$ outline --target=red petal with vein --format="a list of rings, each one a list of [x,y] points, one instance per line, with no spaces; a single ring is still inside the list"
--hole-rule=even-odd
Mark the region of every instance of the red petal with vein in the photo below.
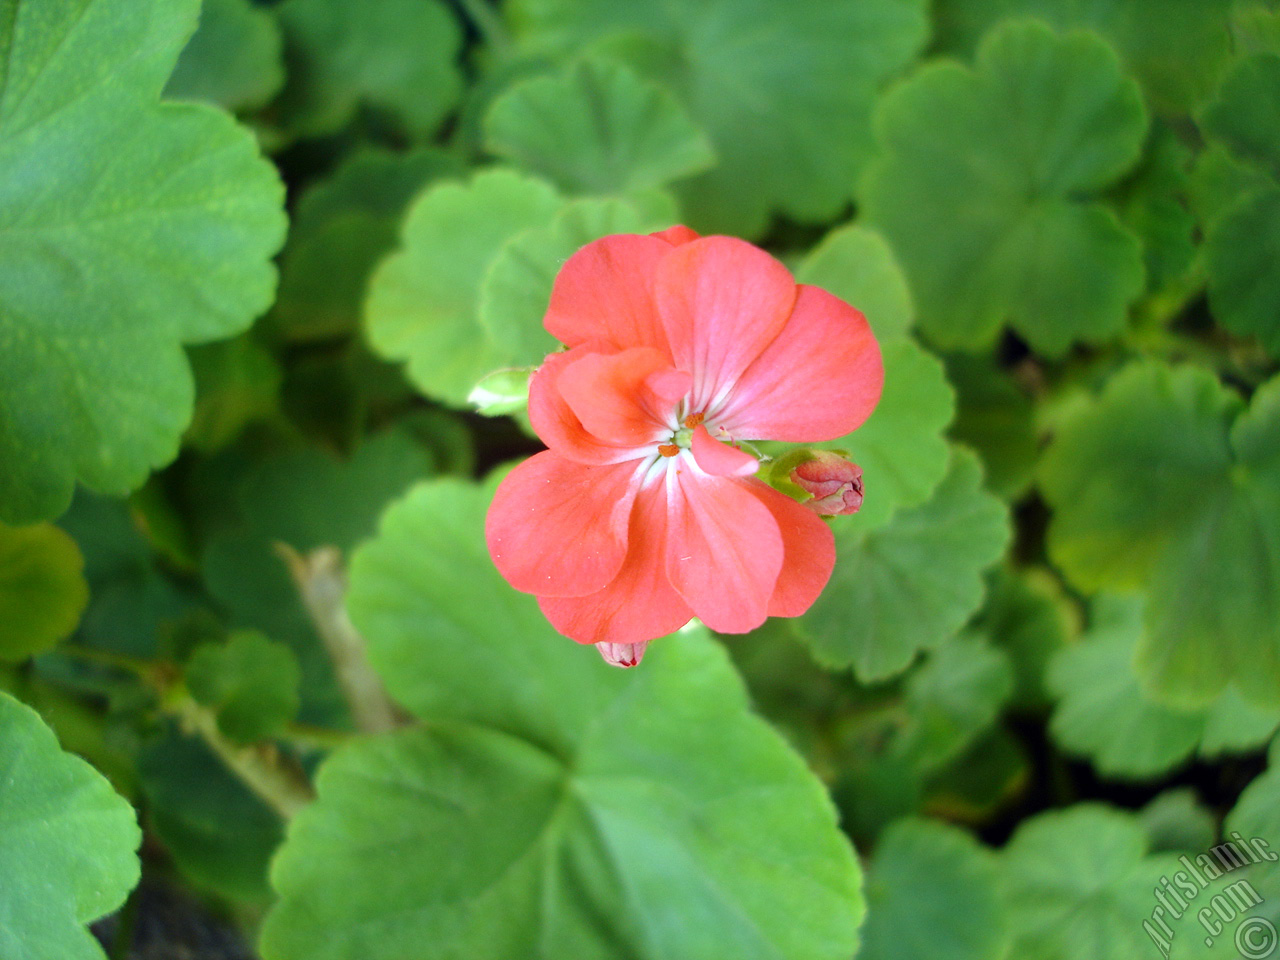
[[[771,510],[739,481],[699,475],[687,466],[669,475],[669,537],[666,566],[668,579],[697,615],[711,629],[725,633],[745,633],[764,622],[783,562],[783,539]]]
[[[793,442],[816,442],[839,438],[860,426],[874,409],[880,397],[884,375],[880,348],[864,316],[845,302],[816,287],[802,285],[790,318],[776,338],[741,376],[717,422],[731,434],[746,439],[775,439]]]
[[[673,403],[654,393],[649,386],[650,379],[656,377],[660,385],[669,378],[666,374],[677,374],[664,354],[652,348],[633,348],[609,355],[589,354],[565,366],[560,374],[556,387],[584,428],[596,437],[610,443],[635,446],[655,443],[672,432],[666,423]],[[682,381],[686,385],[691,382],[686,374]]]
[[[673,250],[670,242],[651,236],[623,234],[606,237],[588,244],[569,258],[556,277],[544,321],[545,328],[558,340],[571,347],[594,340],[606,341],[618,349],[641,346],[653,347],[670,356],[666,333],[656,311],[653,290],[659,261]]]
[[[596,351],[598,344],[585,344],[564,353],[550,355],[533,375],[530,384],[528,413],[535,433],[553,451],[573,462],[591,465],[613,464],[636,459],[634,445],[609,443],[588,432],[559,391],[559,379],[570,365]]]
[[[656,288],[657,302],[676,366],[693,374],[695,412],[709,404],[723,387],[729,387],[764,350],[784,326],[796,299],[796,286],[790,272],[777,260],[747,242],[727,237],[707,237],[672,248],[658,266]]]
[[[621,644],[638,643],[671,633],[689,621],[694,613],[668,581],[663,563],[667,537],[667,509],[664,485],[660,483],[638,494],[633,508],[626,559],[616,577],[598,593],[572,598],[540,598],[539,603],[544,615],[559,632],[580,643],[608,642]]]
[[[627,553],[628,522],[638,483],[634,482],[638,464],[590,467],[566,460],[547,450],[518,465],[500,484],[486,517],[486,541],[495,566],[515,589],[543,596],[583,596],[598,591],[616,577]]]
[[[829,525],[811,510],[759,481],[747,480],[742,484],[769,509],[780,530],[784,546],[784,557],[781,571],[768,607],[768,616],[797,617],[806,612],[828,583],[836,560],[834,536]]]
[[[756,472],[758,465],[758,459],[748,453],[717,440],[710,435],[705,426],[698,426],[693,433],[691,450],[698,465],[704,472],[720,477],[739,476],[748,476]]]

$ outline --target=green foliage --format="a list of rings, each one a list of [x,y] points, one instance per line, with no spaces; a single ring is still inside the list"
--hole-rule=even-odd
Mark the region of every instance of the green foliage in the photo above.
[[[1095,196],[1136,163],[1147,127],[1138,87],[1122,73],[1112,50],[1094,36],[1078,32],[1060,37],[1038,23],[1004,24],[983,41],[974,70],[946,60],[922,69],[880,101],[875,123],[882,151],[867,172],[861,193],[868,219],[888,237],[911,282],[923,330],[939,345],[976,350],[990,344],[1006,321],[1042,353],[1059,356],[1075,341],[1101,342],[1116,335],[1124,324],[1126,308],[1142,290],[1143,272],[1139,240]]]
[[[319,802],[299,816],[272,872],[281,899],[268,918],[262,946],[267,958],[397,957],[425,942],[441,955],[613,957],[621,951],[641,955],[776,957],[838,957],[850,954],[861,910],[856,865],[818,785],[777,736],[747,711],[744,694],[721,649],[697,632],[670,638],[650,653],[643,672],[620,672],[556,637],[530,598],[505,589],[485,555],[480,535],[486,498],[479,488],[448,482],[422,486],[386,514],[379,537],[356,555],[350,609],[391,692],[428,726],[358,743],[333,755],[319,774]],[[431,855],[405,859],[406,845]]]
[[[567,57],[585,48],[625,61],[657,81],[668,84],[709,137],[720,161],[712,171],[689,180],[679,193],[688,219],[696,230],[754,236],[762,231],[769,213],[776,210],[805,220],[830,219],[847,199],[854,179],[870,152],[869,114],[877,90],[917,53],[926,37],[925,6],[920,0],[877,0],[835,5],[817,0],[798,0],[782,5],[766,0],[715,0],[639,6],[624,0],[511,0],[507,16],[520,47],[531,55]]]
[[[424,139],[435,131],[460,97],[461,77],[456,61],[462,32],[448,7],[438,0],[368,0],[355,4],[340,0],[286,0],[275,10],[284,33],[289,74],[278,104],[280,122],[291,135],[308,137],[335,133],[353,120],[362,108],[385,115],[390,123],[414,139]]]
[[[141,839],[133,811],[103,777],[82,760],[62,752],[54,735],[34,711],[0,691],[0,811],[0,925],[0,954],[9,960],[105,960],[105,955],[84,925],[118,908],[139,878],[139,864],[135,851]]]
[[[277,94],[285,80],[281,31],[272,15],[249,0],[203,0],[198,28],[185,47],[165,88],[166,99],[207,101],[238,113],[264,106]]]
[[[1136,650],[1136,666],[1145,686],[1163,701],[1184,707],[1207,705],[1232,680],[1246,698],[1262,704],[1280,704],[1280,632],[1274,613],[1280,592],[1280,566],[1273,561],[1280,549],[1280,457],[1280,378],[1260,388],[1246,410],[1239,396],[1202,369],[1149,363],[1132,366],[1112,378],[1101,396],[1064,421],[1041,466],[1041,489],[1055,511],[1048,537],[1051,556],[1082,590],[1144,588],[1147,595],[1146,628]]]
[[[57,527],[42,524],[23,528],[0,527],[0,660],[20,660],[46,649],[67,636],[75,629],[88,600],[88,589],[83,576],[83,559],[74,541]]]
[[[796,281],[820,287],[854,305],[864,313],[877,337],[882,340],[893,339],[907,332],[913,324],[914,310],[908,285],[890,247],[881,235],[858,223],[834,229],[807,255],[796,270]]]
[[[485,118],[486,144],[492,152],[543,176],[568,193],[607,194],[661,186],[674,179],[701,172],[713,164],[716,158],[706,137],[667,90],[636,75],[629,67],[604,60],[584,60],[571,64],[561,72],[520,81],[493,102]]]
[[[0,206],[0,326],[5,346],[0,360],[0,520],[19,523],[54,517],[68,506],[76,479],[103,493],[121,494],[140,484],[150,469],[172,460],[191,413],[193,383],[179,344],[221,339],[244,329],[270,302],[275,275],[268,260],[282,241],[281,189],[276,173],[257,153],[252,137],[222,113],[207,106],[157,103],[157,95],[195,23],[197,0],[5,0],[0,17],[7,25],[0,51],[0,74],[22,84],[22,97],[9,97],[0,119],[0,196],[13,198]]]
[[[267,739],[281,732],[286,724],[296,716],[299,708],[299,668],[295,657],[288,647],[252,630],[232,633],[225,644],[203,644],[195,650],[185,666],[185,682],[193,697],[215,714],[219,730],[231,740],[246,743]]]

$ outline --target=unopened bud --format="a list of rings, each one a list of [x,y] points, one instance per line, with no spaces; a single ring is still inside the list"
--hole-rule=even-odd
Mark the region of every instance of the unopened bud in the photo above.
[[[789,479],[812,496],[811,500],[805,501],[805,505],[820,515],[829,516],[852,514],[859,510],[863,500],[862,468],[835,452],[823,450],[815,450],[811,458],[800,463],[791,471]]]
[[[620,643],[602,642],[595,644],[606,663],[616,667],[625,668],[633,667],[639,664],[643,657],[649,641],[642,641],[637,643]]]

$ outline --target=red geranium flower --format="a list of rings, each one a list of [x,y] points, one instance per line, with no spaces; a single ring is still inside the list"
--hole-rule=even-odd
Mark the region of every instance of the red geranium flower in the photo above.
[[[538,596],[541,609],[558,631],[581,643],[596,643],[608,662],[628,666],[638,662],[648,640],[671,633],[696,616],[714,631],[749,632],[770,616],[796,616],[808,609],[828,580],[836,558],[832,533],[818,515],[753,477],[758,461],[737,442],[770,439],[804,443],[835,439],[858,427],[872,412],[882,391],[883,369],[879,348],[862,313],[823,290],[796,282],[782,263],[747,242],[727,237],[706,237],[678,226],[656,235],[614,235],[589,244],[568,260],[555,281],[544,326],[570,349],[549,356],[530,381],[529,414],[535,430],[549,448],[517,467],[501,484],[488,513],[485,536],[495,564],[514,588]]]

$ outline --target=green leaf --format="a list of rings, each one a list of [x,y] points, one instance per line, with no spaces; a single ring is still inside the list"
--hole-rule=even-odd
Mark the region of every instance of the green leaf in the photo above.
[[[1245,698],[1263,705],[1280,703],[1280,559],[1280,377],[1259,388],[1246,412],[1239,396],[1204,370],[1141,362],[1115,375],[1099,398],[1066,416],[1042,463],[1041,490],[1054,512],[1048,531],[1049,554],[1082,591],[1146,589],[1146,629],[1136,652],[1136,667],[1144,687],[1170,705],[1189,708],[1207,705],[1233,680]]]
[[[122,494],[141,484],[150,469],[172,460],[192,409],[192,382],[180,345],[223,338],[243,330],[269,303],[275,278],[269,259],[283,239],[282,188],[273,167],[259,156],[253,137],[214,107],[156,103],[161,87],[195,22],[197,0],[4,0],[0,17],[8,26],[0,52],[0,76],[9,78],[0,128],[0,270],[0,501],[0,521],[19,524],[50,518],[67,509],[76,480],[105,493]]]
[[[642,78],[624,65],[600,59],[583,59],[556,73],[521,80],[492,102],[484,120],[487,147],[496,154],[550,180],[566,193],[591,194],[623,193],[663,185],[675,179],[704,171],[716,162],[709,141],[667,89]]]
[[[1172,855],[1148,856],[1149,841],[1139,821],[1131,814],[1097,804],[1082,804],[1062,810],[1047,812],[1022,823],[1002,853],[1002,878],[1014,935],[1011,955],[1024,960],[1132,960],[1153,950],[1141,922],[1152,914],[1153,895],[1161,876],[1178,868]]]
[[[265,923],[261,947],[268,960],[402,957],[426,949],[435,956],[614,958],[845,958],[854,950],[861,910],[857,867],[821,786],[775,733],[749,711],[743,689],[722,648],[695,630],[656,643],[638,671],[613,671],[596,653],[554,634],[532,598],[510,590],[493,568],[482,543],[487,492],[455,481],[421,486],[384,516],[380,536],[355,556],[349,608],[391,693],[428,723],[425,727],[365,740],[333,754],[317,776],[319,800],[296,818],[272,871],[280,899]],[[429,852],[406,860],[405,849]]]
[[[506,243],[486,273],[480,291],[479,318],[490,343],[500,346],[505,366],[536,366],[560,346],[542,326],[556,275],[567,259],[582,246],[603,236],[618,233],[647,233],[667,228],[675,218],[674,209],[647,208],[638,203],[619,199],[584,199],[566,204],[547,226],[527,229]]]
[[[868,170],[861,190],[867,221],[886,234],[907,274],[924,330],[939,346],[978,349],[991,344],[1006,321],[1042,353],[1061,356],[1075,341],[1102,342],[1115,335],[1124,325],[1127,307],[1144,289],[1140,242],[1096,196],[1120,178],[1139,158],[1147,126],[1139,88],[1122,74],[1113,51],[1092,34],[1057,35],[1038,23],[1014,22],[1002,25],[983,41],[974,70],[946,60],[926,66],[881,100],[875,126],[882,151]]]
[[[1263,745],[1280,725],[1280,708],[1267,711],[1249,707],[1228,689],[1209,709],[1189,711],[1162,706],[1143,693],[1133,668],[1134,651],[1143,633],[1143,607],[1140,599],[1101,596],[1094,603],[1094,625],[1081,641],[1058,652],[1051,665],[1047,681],[1059,701],[1050,724],[1054,739],[1071,752],[1089,756],[1101,773],[1109,776],[1136,779],[1149,778],[1178,766],[1200,747],[1203,753],[1246,750]]]
[[[294,136],[311,137],[339,132],[363,109],[379,112],[416,141],[429,139],[456,104],[463,84],[456,61],[461,43],[461,29],[450,9],[438,0],[363,0],[357,4],[341,0],[286,0],[275,9],[285,36],[289,78],[277,104],[282,126]]]
[[[1214,814],[1202,804],[1193,788],[1179,787],[1161,793],[1140,810],[1138,815],[1150,839],[1152,849],[1156,852],[1171,851],[1203,850],[1212,846],[1217,834],[1217,822]]]
[[[280,29],[270,13],[248,0],[203,0],[198,28],[183,51],[165,89],[165,98],[206,101],[236,112],[250,111],[266,105],[282,87],[285,77]]]
[[[254,904],[266,903],[271,897],[267,877],[270,856],[283,839],[284,829],[280,817],[258,799],[199,740],[170,733],[146,745],[138,760],[140,780],[148,802],[149,830],[161,840],[184,875],[197,884],[231,900]]]
[[[367,334],[375,350],[388,359],[407,360],[410,379],[425,392],[461,408],[474,384],[493,369],[508,366],[505,347],[488,338],[479,321],[481,285],[506,243],[525,230],[548,226],[562,207],[562,199],[545,183],[504,169],[478,173],[466,184],[446,183],[430,188],[412,204],[403,231],[401,249],[383,261],[372,278],[366,314]]]
[[[219,730],[228,738],[239,743],[250,743],[271,738],[281,732],[287,723],[296,717],[299,707],[299,669],[297,659],[289,648],[255,631],[240,631],[230,635],[225,644],[207,643],[196,649],[186,665],[184,673],[187,686],[195,700],[215,713]]]
[[[1049,705],[1049,699],[1044,687],[1044,677],[1051,658],[1075,639],[1079,629],[1079,615],[1056,578],[1043,568],[1027,567],[1018,569],[1006,568],[996,571],[990,582],[986,606],[974,625],[975,629],[989,637],[995,645],[1009,653],[1015,676],[1014,706],[1024,710],[1038,711]]]
[[[232,340],[190,348],[188,352],[196,381],[196,404],[193,419],[184,438],[185,443],[202,453],[212,453],[229,445],[254,421],[269,417],[277,411],[282,375],[280,368],[272,354],[248,334]]]
[[[876,335],[882,342],[906,333],[913,324],[914,311],[907,282],[889,245],[880,234],[858,223],[833,229],[803,260],[796,271],[796,281],[820,287],[839,297],[863,312]]]
[[[118,908],[139,879],[139,863],[136,853],[141,837],[132,807],[113,791],[108,782],[83,760],[61,751],[55,737],[34,711],[0,692],[0,843],[0,955],[7,960],[105,960],[105,953],[84,926]]]
[[[290,236],[281,259],[280,295],[270,317],[272,330],[291,340],[314,340],[345,336],[357,328],[372,271],[381,258],[394,248],[400,225],[411,199],[430,181],[462,172],[458,160],[438,150],[426,148],[400,154],[365,148],[346,161],[334,173],[303,194],[296,207]]]
[[[837,216],[870,149],[869,113],[877,88],[903,68],[922,47],[926,34],[925,4],[919,0],[870,0],[846,5],[809,0],[778,4],[768,0],[730,0],[639,6],[622,0],[519,0],[505,7],[517,42],[529,55],[576,56],[584,49],[625,61],[658,82],[668,83],[695,121],[709,135],[720,162],[712,171],[689,180],[681,188],[681,204],[696,230],[751,236],[761,233],[772,210],[815,222]]]
[[[1149,295],[1157,295],[1178,284],[1192,267],[1196,252],[1195,232],[1196,218],[1188,207],[1190,150],[1182,144],[1170,126],[1162,123],[1155,126],[1146,154],[1138,168],[1117,189],[1114,199],[1122,221],[1142,239]]]
[[[956,417],[950,431],[951,438],[976,450],[982,458],[989,488],[1011,502],[1020,499],[1032,482],[1040,445],[1033,400],[1008,372],[996,364],[991,357],[954,354],[947,358],[947,378],[957,393]]]
[[[1061,29],[1083,28],[1094,30],[1116,45],[1128,68],[1141,80],[1154,107],[1163,114],[1184,114],[1212,92],[1233,51],[1228,21],[1233,0],[1101,0],[1095,3],[1078,0],[940,0],[936,7],[938,38],[945,49],[971,49],[986,31],[1006,15],[1036,16]]]
[[[879,841],[867,875],[867,921],[863,931],[863,944],[856,960],[1001,960],[1008,946],[1009,926],[1005,908],[999,896],[997,869],[991,853],[963,831],[943,823],[908,818],[889,826]]]
[[[73,539],[57,527],[42,524],[23,528],[0,527],[0,661],[21,661],[52,646],[69,635],[77,625],[88,601],[88,588],[83,575],[83,558]]]
[[[1199,124],[1205,136],[1223,143],[1239,159],[1259,165],[1275,176],[1280,175],[1280,56],[1273,53],[1262,53],[1238,60],[1224,79],[1214,99],[1202,112]]]
[[[860,681],[875,681],[903,671],[922,648],[935,648],[952,637],[981,604],[983,596],[982,572],[1002,555],[1010,537],[1008,513],[1000,501],[982,489],[981,469],[974,454],[958,447],[953,451],[950,470],[930,500],[879,525],[867,525],[859,515],[836,527],[837,563],[830,583],[808,612],[795,622],[819,660],[830,667],[852,666]]]
[[[1207,241],[1210,304],[1215,317],[1229,330],[1242,335],[1256,334],[1272,356],[1280,356],[1280,244],[1280,187],[1271,186],[1231,209],[1211,229]]]
[[[480,414],[487,416],[504,416],[522,411],[527,407],[530,380],[535,368],[524,367],[501,369],[483,378],[472,391],[468,398]]]

